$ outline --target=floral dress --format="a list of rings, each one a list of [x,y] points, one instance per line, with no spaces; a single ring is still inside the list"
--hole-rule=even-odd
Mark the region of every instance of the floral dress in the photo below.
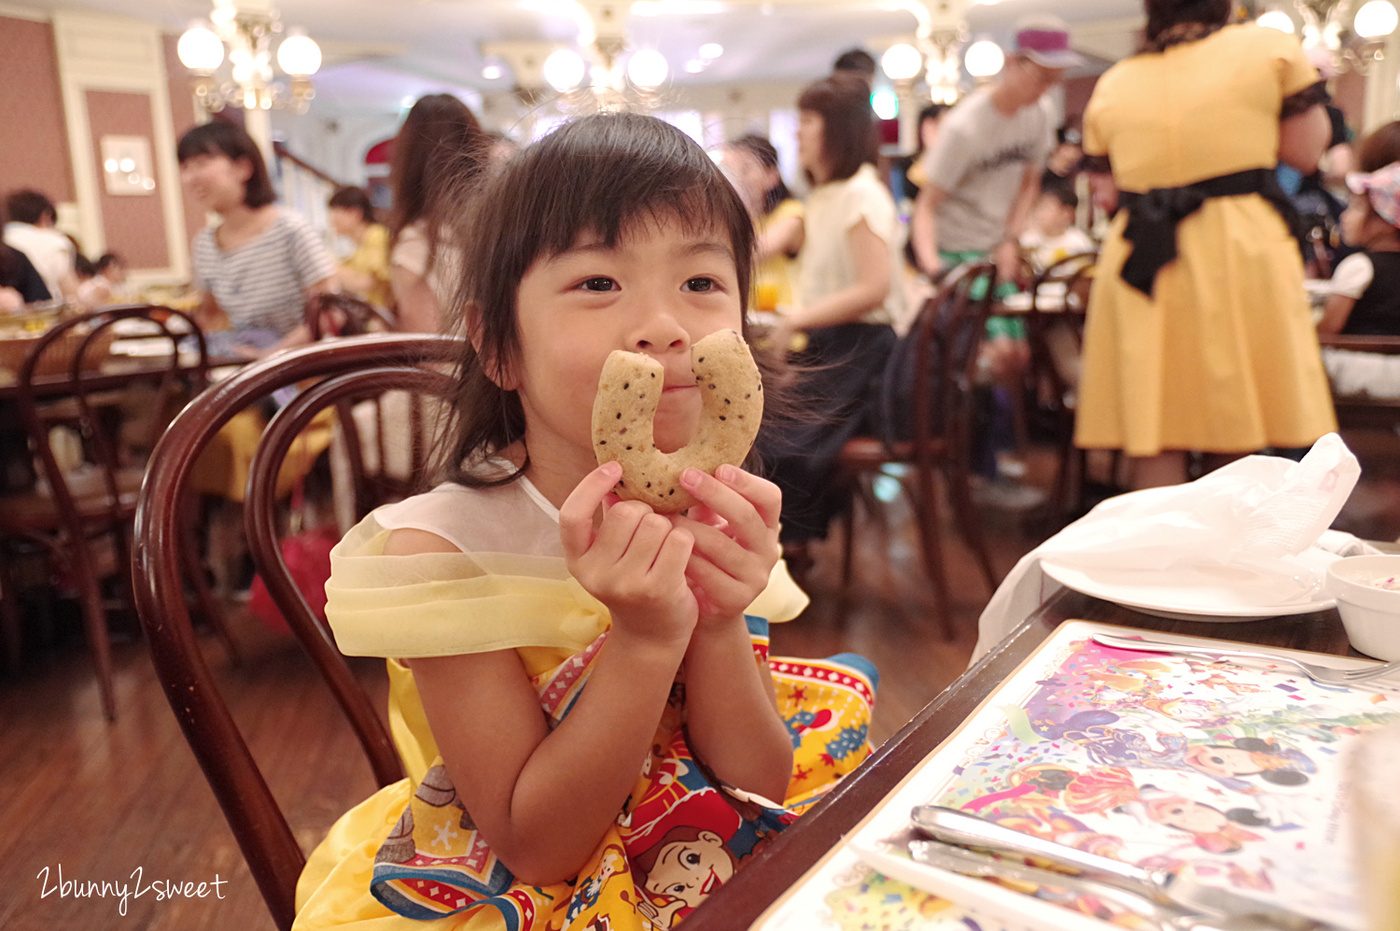
[[[869,754],[867,731],[876,677],[866,660],[849,654],[820,661],[768,658],[767,626],[794,617],[807,602],[780,565],[747,616],[756,663],[768,663],[795,753],[792,781],[781,805],[721,784],[687,746],[684,724],[684,682],[676,682],[633,790],[580,874],[574,880],[543,887],[518,882],[477,831],[439,759],[410,671],[398,658],[514,648],[530,677],[551,727],[564,719],[587,685],[591,666],[608,634],[608,611],[568,576],[558,551],[557,511],[526,481],[498,488],[473,490],[451,484],[373,513],[351,531],[334,551],[327,612],[342,652],[389,657],[391,728],[409,777],[382,789],[342,817],[310,858],[298,886],[296,929],[356,927],[379,929],[671,929],[773,836]],[[411,527],[438,533],[464,550],[460,553],[385,558],[381,553],[389,530]],[[513,553],[497,545],[508,537]]]

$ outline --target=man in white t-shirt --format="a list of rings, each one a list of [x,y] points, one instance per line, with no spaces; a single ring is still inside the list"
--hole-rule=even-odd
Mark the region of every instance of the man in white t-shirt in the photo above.
[[[25,254],[43,279],[52,297],[74,299],[77,295],[78,284],[74,271],[75,252],[71,241],[55,228],[56,210],[51,200],[40,192],[26,189],[11,192],[6,198],[6,217],[8,221],[4,227],[3,239],[6,244]]]
[[[910,228],[918,267],[930,275],[947,263],[992,254],[1005,281],[1012,278],[1018,263],[1018,242],[1039,189],[1040,174],[1053,144],[1053,123],[1042,101],[1044,94],[1061,80],[1065,69],[1084,63],[1069,47],[1069,34],[1063,21],[1050,15],[1024,18],[1018,25],[1015,48],[997,83],[962,100],[941,120],[937,142],[924,158],[928,183],[919,191]]]

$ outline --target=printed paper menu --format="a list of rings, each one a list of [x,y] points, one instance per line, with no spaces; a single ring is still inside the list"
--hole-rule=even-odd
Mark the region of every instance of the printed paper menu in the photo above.
[[[1232,888],[1263,902],[1359,931],[1364,927],[1353,878],[1350,838],[1343,812],[1343,757],[1356,734],[1400,719],[1400,682],[1377,680],[1351,687],[1315,683],[1291,668],[1113,649],[1088,639],[1096,629],[1131,634],[1121,628],[1078,621],[1064,624],[871,817],[757,924],[766,931],[781,929],[1015,929],[1023,927],[1099,928],[1137,924],[1136,918],[1095,899],[945,875],[942,897],[914,888],[866,866],[857,851],[870,848],[899,855],[913,805],[929,803],[960,809],[1027,833],[1145,867],[1192,871],[1203,882]]]

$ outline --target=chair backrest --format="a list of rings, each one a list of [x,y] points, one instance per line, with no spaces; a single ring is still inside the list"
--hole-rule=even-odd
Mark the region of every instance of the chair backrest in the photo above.
[[[1077,343],[1081,334],[1089,291],[1098,259],[1098,252],[1086,252],[1064,257],[1049,265],[1037,274],[1031,287],[1031,303],[1026,315],[1026,323],[1031,359],[1031,377],[1047,379],[1055,402],[1059,406],[1071,388],[1071,374],[1062,368],[1047,342],[1046,331],[1054,322],[1070,321],[1080,325],[1073,328]],[[1047,301],[1057,299],[1062,305],[1056,309],[1046,309]]]
[[[72,474],[53,446],[54,427],[67,426],[80,442],[82,460],[94,468],[107,497],[107,507],[113,524],[123,519],[118,475],[124,466],[132,465],[119,435],[121,418],[110,409],[121,406],[128,389],[137,381],[155,385],[155,397],[145,399],[143,417],[151,427],[143,449],[151,449],[166,424],[158,412],[182,403],[205,388],[209,376],[204,336],[192,318],[182,312],[151,305],[122,305],[109,307],[63,320],[44,334],[26,356],[17,377],[17,405],[28,436],[60,515],[77,540],[82,522],[69,483]],[[116,331],[116,323],[139,320],[142,338],[169,342],[168,355],[145,357],[148,362],[137,370],[103,371]]]
[[[990,263],[961,265],[942,276],[937,289],[924,303],[894,350],[883,378],[880,420],[887,445],[905,439],[926,448],[934,438],[970,432],[971,394],[977,380],[978,352],[996,289],[996,266]]]
[[[398,328],[395,319],[388,311],[360,297],[342,292],[320,292],[307,299],[305,310],[306,320],[313,341],[328,336],[352,336],[375,332],[395,332]]]
[[[255,453],[245,505],[250,549],[271,595],[352,724],[380,786],[402,777],[402,767],[381,718],[291,578],[276,541],[275,478],[298,433],[320,411],[341,401],[396,388],[448,398],[456,383],[442,369],[461,358],[464,342],[454,337],[387,334],[326,341],[274,355],[214,385],[181,412],[157,446],[138,501],[133,567],[138,609],[159,678],[186,737],[216,795],[276,923],[288,929],[294,916],[294,892],[305,858],[212,679],[194,637],[179,575],[180,519],[179,500],[201,451],[235,414],[284,386],[312,382],[272,419]]]

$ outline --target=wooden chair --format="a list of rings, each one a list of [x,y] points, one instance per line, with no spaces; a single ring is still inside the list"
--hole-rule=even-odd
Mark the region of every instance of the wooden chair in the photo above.
[[[937,612],[944,637],[951,640],[956,635],[948,608],[948,589],[943,554],[935,476],[942,475],[957,527],[976,558],[991,591],[999,582],[981,533],[971,497],[970,479],[979,349],[995,292],[996,266],[989,264],[961,266],[947,274],[917,315],[905,340],[913,340],[915,350],[909,418],[912,435],[908,440],[863,435],[848,442],[838,458],[838,471],[856,492],[862,479],[893,463],[908,466],[908,472],[900,478],[915,508],[924,568],[934,586]],[[854,494],[843,518],[844,526],[843,582],[849,584],[853,563],[855,499],[861,496]],[[980,278],[986,282],[985,294],[976,299],[971,298],[972,287]]]
[[[207,384],[207,356],[202,334],[189,315],[153,305],[120,305],[74,317],[57,324],[36,341],[18,372],[16,404],[38,472],[34,488],[0,497],[0,536],[7,552],[0,559],[0,609],[11,662],[16,662],[23,644],[15,594],[12,557],[26,550],[47,552],[77,590],[85,631],[97,668],[102,708],[108,720],[116,718],[109,636],[100,585],[102,577],[116,572],[125,575],[130,564],[128,538],[145,465],[142,450],[152,449],[168,417]],[[118,321],[142,320],[150,337],[170,340],[170,355],[136,373],[112,374],[98,371],[107,359]],[[133,380],[154,385],[154,393],[142,398],[143,436],[123,435],[125,395]],[[101,560],[98,545],[109,540],[115,559]],[[216,615],[214,623],[230,642]],[[55,449],[56,437],[68,440]]]
[[[1400,426],[1400,398],[1377,397],[1367,394],[1341,394],[1333,390],[1333,401],[1340,427],[1392,429]],[[1335,334],[1318,336],[1322,348],[1339,349],[1400,357],[1400,337]]]
[[[295,884],[306,859],[238,730],[197,647],[180,585],[180,515],[175,505],[202,449],[237,412],[284,386],[303,384],[303,391],[273,418],[254,456],[245,509],[248,543],[262,578],[301,646],[306,650],[353,727],[380,786],[402,779],[403,770],[383,721],[293,581],[278,549],[275,487],[277,474],[297,435],[318,412],[339,402],[396,388],[447,399],[456,383],[437,366],[454,363],[463,351],[464,341],[452,337],[390,334],[330,340],[275,355],[215,385],[184,409],[160,441],[138,501],[134,558],[137,604],[158,676],[187,739],[215,793],[274,920],[281,929],[290,928],[294,915]]]
[[[357,521],[379,504],[412,494],[412,478],[426,462],[428,429],[433,416],[425,408],[422,395],[389,391],[353,404],[343,400],[335,406],[340,437],[333,449],[332,475],[337,485],[337,510]],[[397,330],[397,322],[391,313],[357,296],[329,291],[312,297],[307,303],[307,321],[313,340]],[[348,485],[348,502],[342,503],[343,485]]]
[[[1031,301],[1025,318],[1031,357],[1028,387],[1039,406],[1051,418],[1058,450],[1056,477],[1051,502],[1057,524],[1063,524],[1084,507],[1085,455],[1072,445],[1077,395],[1077,374],[1071,371],[1063,354],[1055,351],[1050,339],[1051,330],[1070,335],[1075,360],[1081,355],[1084,317],[1098,256],[1095,251],[1064,257],[1035,275],[1030,291]],[[1056,305],[1050,309],[1045,306],[1052,302]]]
[[[361,335],[372,332],[395,332],[398,328],[395,319],[387,310],[357,296],[342,292],[321,292],[308,299],[305,308],[306,320],[313,342],[329,336],[348,336]]]

